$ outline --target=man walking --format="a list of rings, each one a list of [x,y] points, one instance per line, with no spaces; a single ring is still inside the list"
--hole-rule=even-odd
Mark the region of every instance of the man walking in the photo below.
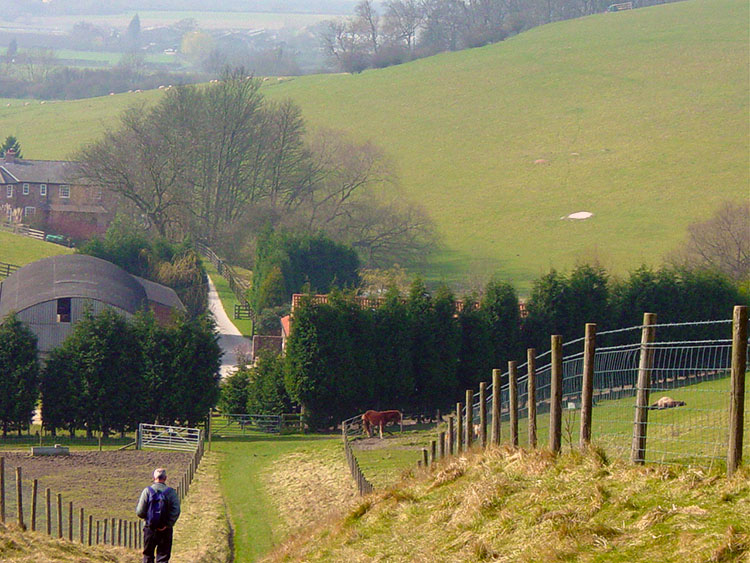
[[[173,527],[180,515],[180,502],[176,491],[165,484],[167,476],[165,468],[154,469],[153,478],[154,484],[144,489],[141,494],[136,509],[136,515],[140,518],[145,520],[143,544],[143,563],[166,563],[170,560],[173,535]],[[156,550],[156,559],[153,557]]]

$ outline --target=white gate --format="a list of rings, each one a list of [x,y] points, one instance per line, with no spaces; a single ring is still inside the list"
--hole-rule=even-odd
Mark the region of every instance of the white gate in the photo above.
[[[159,425],[140,423],[137,438],[137,450],[148,448],[187,451],[195,451],[203,439],[202,430],[195,428]]]

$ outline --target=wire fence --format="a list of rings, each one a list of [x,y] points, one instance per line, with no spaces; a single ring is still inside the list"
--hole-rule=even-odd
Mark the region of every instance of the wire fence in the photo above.
[[[349,418],[341,422],[342,436],[347,463],[352,477],[355,481],[360,495],[365,495],[371,493],[374,489],[372,484],[365,476],[359,465],[359,462],[354,454],[350,444],[350,439],[364,434],[364,428],[362,422],[362,415],[360,414]]]
[[[24,478],[21,467],[7,468],[4,457],[0,456],[0,524],[15,522],[19,528],[44,533],[50,537],[78,542],[84,545],[102,545],[117,546],[132,549],[141,549],[143,537],[143,521],[104,517],[96,517],[81,506],[77,506],[62,493],[54,493],[47,486],[43,491],[38,479],[29,480]],[[187,494],[206,450],[202,432],[189,462],[182,473],[177,479],[175,489],[181,502]]]
[[[730,375],[733,367],[733,346],[737,346],[737,321],[728,320],[641,325],[595,334],[595,342],[609,345],[594,347],[591,361],[593,366],[589,432],[593,440],[611,455],[630,458],[637,462],[674,463],[707,466],[723,463],[732,447],[732,436],[739,431],[741,456],[742,434],[750,434],[750,423],[746,416],[730,425],[732,414],[750,409],[748,394],[736,399],[743,404],[732,407],[732,394],[737,387]],[[535,439],[540,443],[555,444],[555,431],[561,448],[573,448],[580,444],[584,401],[585,337],[562,344],[559,414],[552,412],[556,402],[553,377],[554,355],[552,350],[537,355],[530,349],[529,361],[517,366],[512,362],[506,371],[497,370],[493,379],[498,386],[498,441],[529,447]],[[493,413],[494,389],[491,383],[484,393],[486,416],[484,422],[480,416],[482,396],[474,392],[469,407],[462,405],[452,418],[463,422],[462,436],[458,437],[457,451],[478,437],[483,424],[494,428]],[[747,321],[745,316],[743,354],[747,364]],[[645,328],[650,330],[650,341],[642,342]],[[532,405],[529,400],[530,389],[536,395]],[[516,380],[515,393],[511,394],[511,383]],[[531,410],[534,423],[529,433]]]

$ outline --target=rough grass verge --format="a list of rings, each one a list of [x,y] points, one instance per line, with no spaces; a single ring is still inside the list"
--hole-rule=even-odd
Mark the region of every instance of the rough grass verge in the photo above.
[[[610,462],[595,451],[572,451],[557,457],[545,451],[532,451],[503,447],[447,459],[428,470],[415,471],[413,476],[391,490],[374,493],[343,518],[279,547],[268,558],[272,561],[508,561],[533,562],[560,561],[657,561],[664,562],[749,561],[750,557],[750,468],[744,468],[730,480],[719,473],[693,467],[635,466],[620,460]]]
[[[182,504],[182,514],[176,526],[172,562],[177,563],[224,563],[232,561],[232,535],[227,516],[226,509],[219,485],[218,454],[208,453],[204,456],[187,496]]]

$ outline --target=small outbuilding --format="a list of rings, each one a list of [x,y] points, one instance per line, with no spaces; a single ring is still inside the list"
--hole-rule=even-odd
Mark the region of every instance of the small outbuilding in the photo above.
[[[185,307],[172,288],[134,276],[112,263],[95,257],[79,254],[55,256],[37,261],[20,268],[0,284],[0,321],[12,311],[37,335],[39,351],[44,354],[59,346],[71,332],[73,327],[88,308],[94,315],[106,308],[111,308],[126,317],[131,317],[139,311],[147,308],[153,311],[159,322],[167,323],[175,311],[184,311]]]

